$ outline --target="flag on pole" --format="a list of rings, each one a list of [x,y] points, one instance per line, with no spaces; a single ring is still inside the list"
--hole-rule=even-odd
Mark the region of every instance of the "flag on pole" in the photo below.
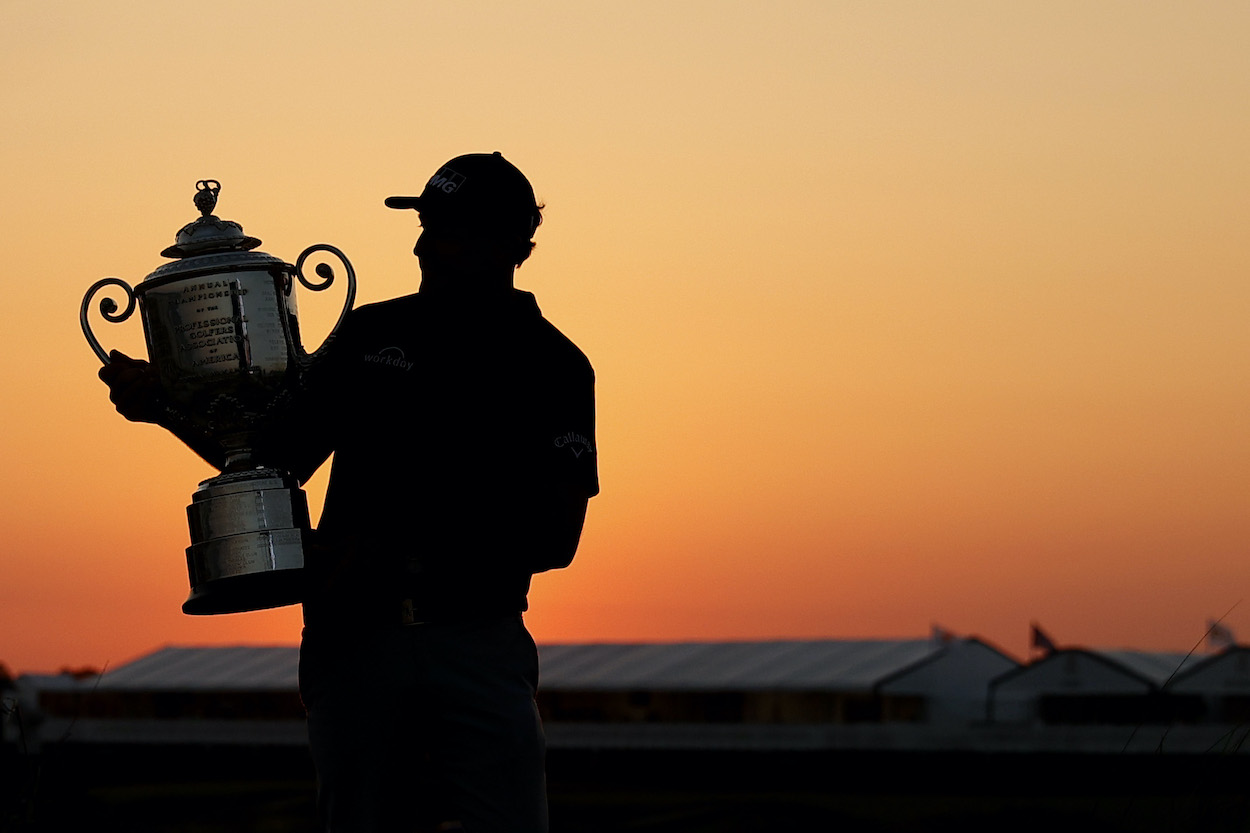
[[[937,624],[932,624],[930,640],[936,645],[945,645],[953,642],[956,638],[955,634]]]
[[[1041,651],[1047,656],[1056,651],[1055,643],[1036,623],[1032,623],[1030,644],[1032,649]]]
[[[1206,639],[1208,649],[1212,651],[1221,651],[1237,645],[1233,631],[1218,620],[1208,619],[1208,627]]]

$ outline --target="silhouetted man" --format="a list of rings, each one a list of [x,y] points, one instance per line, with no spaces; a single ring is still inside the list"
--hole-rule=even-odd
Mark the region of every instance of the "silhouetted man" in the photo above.
[[[532,574],[568,565],[577,548],[589,498],[598,493],[592,368],[580,350],[543,318],[531,294],[514,289],[514,270],[528,258],[542,213],[524,175],[498,153],[459,156],[440,168],[417,197],[390,197],[388,207],[418,210],[423,229],[414,249],[422,272],[418,293],[352,311],[262,458],[287,465],[303,482],[333,453],[334,458],[315,551],[310,555],[299,680],[319,782],[319,805],[328,830],[413,830],[457,822],[473,833],[547,830],[543,735],[534,700],[538,669],[536,648],[521,619]],[[145,362],[115,361],[101,370],[118,410],[131,419],[154,421],[159,391]],[[197,448],[212,463],[216,454]]]

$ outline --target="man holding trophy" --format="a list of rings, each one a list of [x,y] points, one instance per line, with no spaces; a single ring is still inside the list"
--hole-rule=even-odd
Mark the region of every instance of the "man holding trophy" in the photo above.
[[[525,175],[497,153],[460,155],[439,169],[417,197],[390,197],[387,207],[417,210],[423,228],[414,248],[422,276],[417,293],[351,311],[282,404],[284,417],[265,426],[248,452],[304,482],[333,454],[329,485],[320,523],[310,539],[302,572],[304,620],[299,676],[319,783],[318,803],[328,830],[458,829],[515,833],[547,830],[543,734],[534,701],[538,673],[536,648],[521,619],[533,573],[568,566],[578,546],[588,500],[598,492],[592,368],[580,350],[542,317],[532,295],[514,288],[514,271],[529,257],[542,213]],[[119,412],[129,419],[163,424],[220,469],[227,452],[165,417],[164,390],[153,365],[114,353],[100,373]]]

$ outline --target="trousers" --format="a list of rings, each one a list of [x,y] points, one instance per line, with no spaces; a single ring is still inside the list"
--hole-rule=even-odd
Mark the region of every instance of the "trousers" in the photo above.
[[[548,828],[545,774],[545,740],[534,697],[538,682],[537,649],[519,614],[511,617],[476,621],[398,625],[348,633],[304,629],[300,653],[299,686],[307,714],[309,742],[318,782],[318,812],[327,832],[354,833],[456,829],[457,823],[470,833],[546,833]]]

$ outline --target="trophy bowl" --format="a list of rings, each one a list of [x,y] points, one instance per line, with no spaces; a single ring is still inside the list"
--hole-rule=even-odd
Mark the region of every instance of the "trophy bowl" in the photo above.
[[[79,321],[90,346],[104,364],[111,360],[92,332],[88,319],[92,299],[107,286],[126,293],[125,310],[106,295],[98,307],[105,320],[118,323],[140,308],[150,363],[158,370],[165,406],[160,423],[175,434],[221,449],[223,473],[200,483],[187,510],[191,544],[186,551],[191,593],[183,605],[184,613],[202,615],[272,608],[302,601],[303,570],[312,532],[306,497],[293,475],[265,462],[259,438],[281,430],[286,405],[308,371],[332,341],[353,303],[356,283],[353,266],[339,250],[324,243],[308,247],[293,265],[254,249],[261,241],[243,234],[241,225],[212,216],[220,186],[215,180],[197,182],[196,204],[203,216],[179,230],[176,243],[161,254],[178,259],[156,269],[135,288],[115,277],[98,280],[83,297]],[[334,271],[324,262],[316,268],[322,282],[309,281],[302,270],[308,256],[324,250],[343,262],[347,275],[346,299],[338,319],[322,346],[309,354],[300,340],[295,281],[316,292],[331,286]]]

